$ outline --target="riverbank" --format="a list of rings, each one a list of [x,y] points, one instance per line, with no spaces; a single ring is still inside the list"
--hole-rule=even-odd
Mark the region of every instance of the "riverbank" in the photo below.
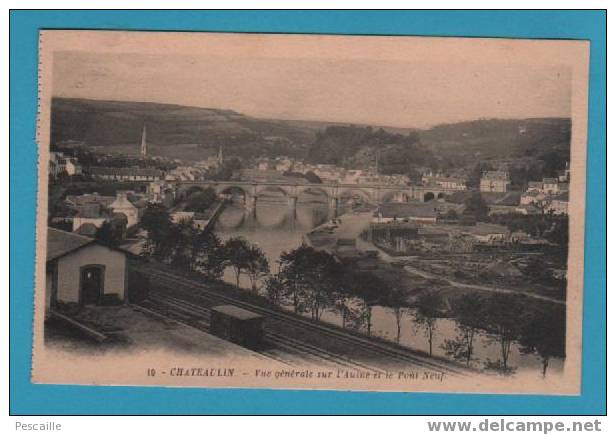
[[[372,219],[372,214],[364,212],[349,212],[334,220],[326,220],[327,205],[299,204],[294,213],[285,202],[266,204],[262,202],[257,204],[256,213],[250,214],[241,206],[232,205],[226,208],[218,220],[215,230],[223,241],[231,237],[243,237],[260,247],[267,256],[272,274],[276,274],[279,269],[279,260],[281,253],[296,249],[303,241],[317,249],[323,249],[335,254],[354,270],[368,272],[377,276],[385,283],[384,287],[399,289],[406,297],[398,318],[395,310],[385,305],[376,305],[372,307],[370,335],[375,339],[382,340],[427,354],[429,353],[429,345],[422,326],[416,319],[414,306],[417,301],[417,297],[428,290],[438,289],[444,299],[449,300],[465,291],[451,286],[442,280],[415,276],[404,270],[397,257],[393,260],[390,256],[380,252],[369,242],[362,239],[361,235]],[[433,353],[435,357],[450,359],[446,351],[447,342],[457,337],[457,325],[454,318],[440,317],[436,320],[433,341]],[[250,281],[245,273],[240,278],[240,289],[235,287],[235,277],[231,269],[227,267],[223,276],[226,294],[241,294],[240,299],[251,297],[257,305],[268,302],[264,287],[258,293],[250,292]],[[477,343],[476,352],[477,362],[471,365],[480,368],[484,362],[497,360],[500,352],[498,344],[491,335],[482,333]],[[512,366],[533,370],[537,368],[537,358],[533,355],[525,355],[515,344],[510,361]],[[323,313],[320,321],[332,325],[340,326],[342,319],[338,311],[333,306]],[[356,334],[363,336],[367,334],[366,323],[347,326]],[[284,301],[280,309],[286,312],[293,308]],[[372,268],[365,270],[366,259],[370,260]],[[353,255],[355,251],[364,257],[360,261]],[[299,313],[300,318],[306,318],[309,313]]]
[[[205,229],[211,230],[224,210],[229,201],[224,199],[222,200],[217,200],[212,211],[211,211],[209,219],[205,225]]]
[[[405,290],[406,297],[409,303],[413,301],[416,295],[427,287],[431,288],[438,287],[445,296],[457,296],[463,293],[472,292],[513,294],[545,302],[560,304],[566,304],[563,300],[519,289],[500,286],[478,284],[463,282],[423,270],[413,265],[414,257],[396,256],[391,255],[373,243],[362,238],[361,234],[369,227],[373,214],[369,212],[351,213],[342,215],[334,221],[330,221],[314,229],[304,237],[306,243],[316,249],[322,249],[334,255],[338,254],[341,239],[347,244],[353,239],[358,256],[365,255],[366,252],[378,252],[376,267],[371,271],[397,287]]]
[[[341,259],[349,259],[350,246],[352,243],[356,258],[370,258],[369,271],[382,279],[393,288],[403,290],[408,305],[412,305],[418,295],[427,288],[433,288],[441,283],[435,279],[427,277],[419,277],[411,274],[399,265],[399,258],[391,256],[371,242],[363,239],[361,235],[369,226],[372,219],[372,212],[350,212],[315,228],[304,236],[305,243],[313,248],[324,250]]]

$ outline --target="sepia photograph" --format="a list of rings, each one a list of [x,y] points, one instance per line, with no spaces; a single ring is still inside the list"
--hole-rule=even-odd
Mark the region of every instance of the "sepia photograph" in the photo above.
[[[585,187],[589,45],[587,41],[484,38],[118,31],[42,30],[39,35],[38,191],[35,308],[32,381],[45,384],[124,385],[339,390],[579,394],[581,377]]]

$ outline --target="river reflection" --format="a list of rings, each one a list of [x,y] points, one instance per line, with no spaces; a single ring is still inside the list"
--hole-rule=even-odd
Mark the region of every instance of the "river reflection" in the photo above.
[[[224,210],[215,226],[215,231],[223,239],[240,235],[253,243],[257,243],[269,259],[271,273],[278,272],[278,260],[282,252],[292,250],[301,244],[303,235],[315,227],[325,222],[330,218],[327,204],[324,198],[308,196],[299,200],[295,211],[288,205],[286,198],[273,196],[259,199],[255,213],[248,213],[242,204],[231,204]],[[414,321],[411,309],[405,311],[401,324],[400,344],[423,351],[428,352],[428,342],[423,330],[418,328]],[[373,308],[372,321],[372,334],[392,341],[396,340],[397,325],[395,317],[391,309],[377,306]],[[446,356],[442,347],[447,339],[454,339],[457,334],[455,321],[449,319],[438,319],[433,346],[433,355]],[[512,346],[509,362],[511,367],[516,367],[518,372],[532,370],[540,377],[541,363],[537,356],[522,353],[518,346]],[[499,359],[499,345],[483,334],[475,338],[474,357],[479,360],[478,367],[488,359],[494,361]],[[342,320],[338,313],[332,311],[323,313],[322,320],[339,326]],[[563,360],[553,358],[547,373],[562,372]],[[224,275],[225,281],[235,284],[235,276],[229,268]],[[241,276],[240,283],[241,287],[250,288],[250,282],[246,276]],[[345,212],[339,209],[338,213]]]

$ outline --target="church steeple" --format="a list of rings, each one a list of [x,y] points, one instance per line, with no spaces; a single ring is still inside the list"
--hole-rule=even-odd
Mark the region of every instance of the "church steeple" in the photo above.
[[[146,157],[147,155],[147,149],[146,132],[146,128],[145,124],[144,124],[142,132],[141,144],[140,149],[140,153],[142,157]]]
[[[218,157],[218,164],[221,165],[223,164],[223,149],[222,145],[219,146]]]

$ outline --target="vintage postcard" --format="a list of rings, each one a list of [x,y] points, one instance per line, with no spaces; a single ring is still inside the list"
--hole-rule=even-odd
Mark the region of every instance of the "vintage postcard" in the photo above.
[[[584,218],[589,45],[587,41],[463,38],[47,30],[40,33],[38,148],[39,166],[33,383],[345,390],[579,394],[581,378]]]

